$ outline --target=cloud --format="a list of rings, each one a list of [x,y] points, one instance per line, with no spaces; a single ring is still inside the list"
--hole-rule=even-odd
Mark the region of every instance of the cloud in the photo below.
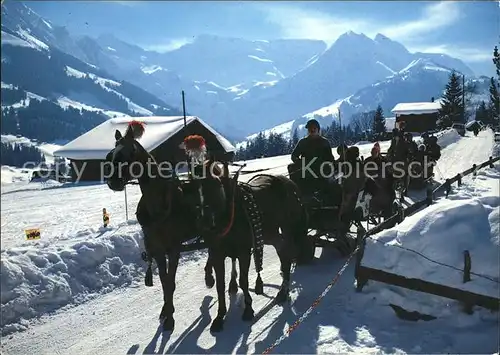
[[[359,19],[349,19],[344,17],[340,18],[318,11],[301,9],[295,6],[285,5],[276,5],[261,6],[257,5],[265,14],[267,21],[280,27],[282,37],[286,38],[303,39],[315,39],[322,40],[330,44],[334,42],[340,35],[348,31],[362,32],[369,27],[369,20]]]
[[[176,39],[171,39],[169,40],[165,43],[159,43],[150,45],[146,45],[142,46],[143,48],[147,50],[154,51],[162,53],[172,51],[192,42],[192,38],[178,38]]]
[[[430,33],[434,33],[438,30],[449,26],[455,23],[461,18],[461,14],[458,2],[445,1],[443,2],[433,3],[424,7],[422,13],[415,19],[392,24],[387,26],[375,26],[379,22],[372,18],[339,17],[319,11],[307,10],[291,5],[258,5],[260,10],[265,14],[267,21],[276,24],[281,28],[282,36],[286,38],[315,39],[323,40],[329,44],[333,43],[340,35],[350,30],[370,36],[381,33],[395,40],[406,42],[415,41]]]
[[[458,2],[444,1],[445,2],[434,3],[425,7],[422,14],[418,19],[405,22],[397,23],[394,25],[383,28],[379,31],[390,38],[396,40],[404,40],[408,41],[417,40],[421,37],[434,32],[442,28],[445,28],[454,24],[461,19],[462,14],[461,14]]]
[[[140,4],[142,2],[140,1],[129,1],[111,0],[104,0],[104,2],[110,2],[125,6],[130,7],[134,7]]]
[[[409,47],[409,49],[416,52],[431,53],[438,53],[447,54],[451,56],[462,60],[465,62],[475,63],[483,62],[487,62],[492,60],[492,52],[491,48],[484,49],[476,48],[467,48],[442,44],[440,45],[431,46],[425,47]]]

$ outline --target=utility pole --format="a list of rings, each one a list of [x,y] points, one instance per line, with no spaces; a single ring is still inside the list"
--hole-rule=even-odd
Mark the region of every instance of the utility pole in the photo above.
[[[184,123],[184,127],[186,127],[186,118],[185,101],[185,95],[183,89],[182,91],[182,99],[183,109]]]
[[[463,90],[462,97],[462,103],[463,107],[462,112],[462,119],[464,124],[466,123],[465,120],[465,76],[462,72],[462,86]]]

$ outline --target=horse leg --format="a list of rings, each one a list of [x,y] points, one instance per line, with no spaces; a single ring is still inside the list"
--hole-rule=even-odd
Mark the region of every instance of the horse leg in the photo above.
[[[236,268],[236,258],[232,258],[232,262],[231,279],[229,284],[229,288],[228,290],[229,294],[236,294],[238,291],[238,284],[236,280],[238,276],[238,274]],[[240,262],[240,270],[241,268],[241,260]]]
[[[167,270],[167,262],[165,256],[155,259],[157,263],[164,296],[164,305],[160,314],[160,320],[163,321],[163,331],[173,331],[175,324],[173,314],[175,310],[173,304],[173,296],[175,289],[175,278],[180,256],[180,252],[172,252],[168,254],[168,273]]]
[[[278,304],[286,302],[289,296],[290,282],[291,269],[292,261],[291,251],[291,247],[287,241],[283,241],[279,247],[275,247],[280,260],[281,267],[280,267],[282,279],[282,283],[280,287],[279,291],[275,299]]]
[[[244,295],[244,300],[245,306],[244,311],[242,317],[243,321],[251,321],[254,316],[254,312],[252,306],[252,299],[249,290],[249,271],[251,260],[251,252],[241,254],[238,259],[239,260],[240,274],[239,280],[240,286]]]
[[[207,263],[206,264],[204,269],[205,273],[205,283],[206,287],[210,289],[214,286],[215,282],[215,280],[213,276],[212,269],[213,267],[210,253],[208,253]]]
[[[222,331],[224,322],[224,318],[227,312],[226,302],[225,295],[225,257],[220,253],[215,254],[217,255],[213,255],[212,262],[215,270],[216,286],[217,293],[218,297],[218,312],[216,317],[212,323],[210,330],[213,332],[218,332]]]

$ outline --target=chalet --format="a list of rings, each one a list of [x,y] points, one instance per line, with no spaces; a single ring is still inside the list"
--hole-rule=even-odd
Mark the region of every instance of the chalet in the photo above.
[[[113,118],[106,121],[57,150],[53,155],[70,159],[71,177],[74,182],[77,177],[76,171],[80,172],[80,181],[103,181],[103,174],[101,170],[107,154],[115,147],[115,131],[119,130],[124,135],[130,121],[134,120],[144,122],[146,131],[138,141],[159,163],[166,161],[174,163],[185,161],[185,152],[179,147],[187,135],[197,134],[203,136],[206,141],[208,151],[216,159],[220,161],[230,161],[234,158],[235,149],[230,142],[198,117],[194,116],[188,116],[184,124],[184,116],[174,116],[170,117],[129,117]]]
[[[441,106],[440,102],[436,101],[437,102],[423,102],[401,103],[397,104],[391,111],[395,116],[395,125],[398,129],[403,125],[406,132],[420,133],[435,130],[438,118],[438,113]]]

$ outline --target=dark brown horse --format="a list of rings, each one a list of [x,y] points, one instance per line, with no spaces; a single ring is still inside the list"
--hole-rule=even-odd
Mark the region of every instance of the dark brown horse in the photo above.
[[[206,184],[214,188],[214,182],[192,180],[188,183],[182,183],[174,176],[163,177],[154,159],[136,140],[131,129],[123,137],[118,130],[115,134],[115,148],[109,152],[107,159],[114,168],[107,181],[109,188],[120,192],[130,180],[137,178],[142,192],[137,211],[137,218],[143,230],[145,246],[148,256],[156,261],[164,295],[164,305],[160,313],[164,330],[174,330],[174,317],[173,295],[175,288],[175,277],[183,242],[201,234],[209,249],[209,261],[205,270],[214,268],[216,273],[216,285],[219,302],[218,314],[211,327],[211,331],[221,331],[227,310],[225,299],[225,269],[224,260],[227,256],[238,259],[240,268],[240,285],[245,297],[244,321],[253,319],[252,300],[249,293],[248,276],[252,252],[254,253],[258,275],[255,293],[263,292],[261,276],[263,243],[275,246],[280,259],[283,282],[276,298],[277,302],[284,302],[288,297],[291,264],[297,250],[304,251],[303,246],[308,243],[306,214],[300,202],[297,188],[292,181],[283,177],[264,176],[258,177],[248,184],[237,184],[233,180],[226,181],[226,202],[225,215],[228,221],[214,226],[210,221],[221,220],[221,215],[209,218],[202,213],[206,207],[199,191],[203,191]],[[258,206],[259,217],[262,223],[260,231],[255,224],[255,216],[248,215],[249,200],[254,199]],[[207,202],[209,207],[218,207],[209,198]],[[313,258],[303,254],[302,258]],[[167,271],[166,255],[169,261]]]

